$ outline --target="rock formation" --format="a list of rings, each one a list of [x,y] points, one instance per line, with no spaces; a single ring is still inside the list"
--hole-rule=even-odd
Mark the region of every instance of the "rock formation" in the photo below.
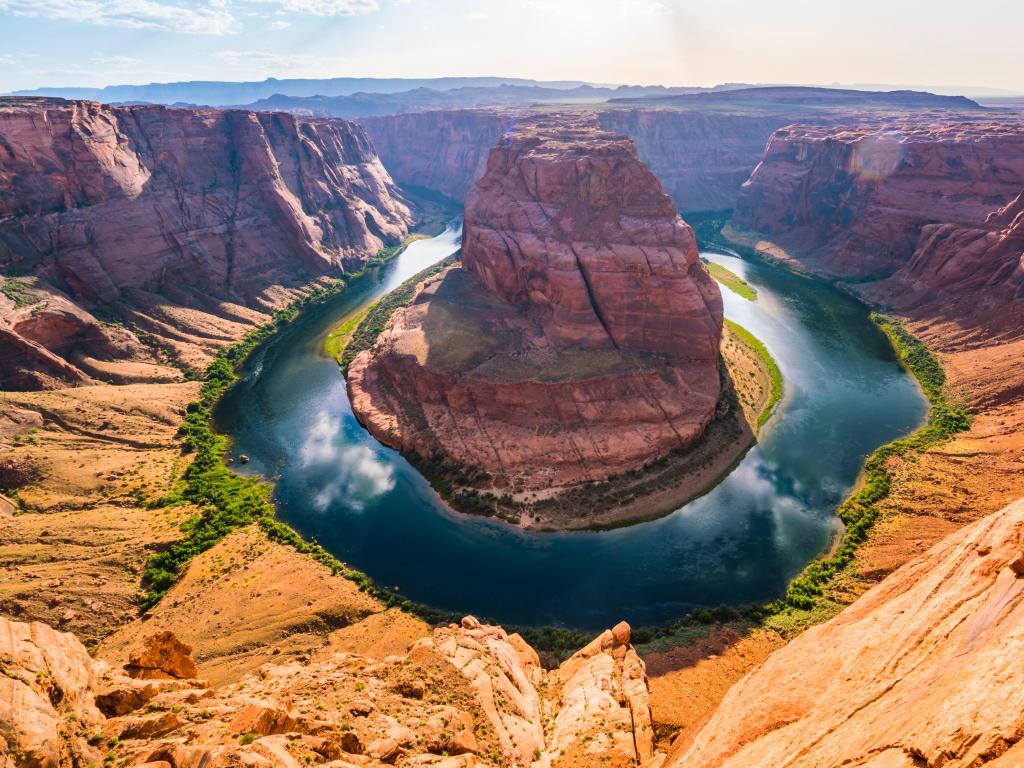
[[[945,223],[956,227],[983,228],[989,214],[1015,199],[1024,189],[1024,125],[1018,120],[992,118],[985,120],[928,120],[921,118],[898,121],[880,119],[872,123],[835,126],[789,126],[772,135],[764,156],[739,195],[734,218],[737,224],[765,235],[792,250],[805,263],[835,275],[865,278],[888,277],[907,264],[917,248],[924,226]]]
[[[1024,503],[1020,501],[950,536],[885,579],[837,617],[800,635],[732,688],[712,717],[687,742],[676,744],[666,765],[673,768],[698,765],[713,768],[784,765],[793,768],[828,768],[839,765],[891,768],[988,766],[1006,768],[1024,763],[1020,739],[1024,729],[1024,689],[1020,684],[1019,660],[1024,648]]]
[[[293,288],[357,268],[386,244],[396,243],[406,234],[411,215],[359,126],[339,120],[306,120],[283,114],[115,106],[41,99],[3,99],[0,106],[0,269],[7,277],[0,289],[0,387],[30,388],[105,376],[103,363],[141,357],[139,336],[108,322],[113,318],[147,334],[151,347],[201,346],[232,335],[261,316],[246,307],[266,310],[281,306]]]
[[[495,488],[517,491],[561,488],[635,469],[697,439],[714,416],[720,393],[718,351],[722,320],[721,295],[698,259],[695,238],[627,139],[572,119],[550,118],[524,125],[506,135],[491,152],[486,173],[467,198],[462,253],[463,264],[424,284],[411,306],[397,312],[372,349],[360,354],[349,368],[349,390],[355,412],[379,440],[427,460],[450,461],[485,472]]]
[[[0,765],[25,766],[55,768],[106,759],[174,768],[230,766],[428,766],[460,768],[488,765],[573,767],[647,765],[664,757],[655,753],[644,665],[630,644],[630,628],[623,623],[604,633],[553,671],[544,672],[535,651],[518,636],[468,617],[461,624],[438,628],[403,654],[379,661],[346,653],[325,652],[317,658],[268,664],[238,682],[213,689],[197,678],[191,656],[182,655],[172,634],[146,640],[146,653],[174,648],[173,661],[193,673],[190,678],[137,679],[132,665],[123,670],[92,660],[78,639],[40,624],[14,623],[0,617],[0,750]]]

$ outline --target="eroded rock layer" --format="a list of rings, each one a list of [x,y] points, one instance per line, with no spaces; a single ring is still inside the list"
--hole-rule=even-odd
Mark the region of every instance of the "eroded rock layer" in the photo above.
[[[1024,729],[1024,690],[1020,685],[1019,660],[1024,650],[1024,502],[1020,501],[948,537],[883,581],[837,617],[809,630],[770,657],[731,689],[709,721],[686,743],[677,744],[667,764],[670,768],[699,765],[714,768],[785,765],[794,768],[830,768],[837,765],[907,768],[919,766],[1017,766],[1024,758],[1019,742]]]
[[[341,120],[306,120],[289,115],[238,111],[121,107],[43,99],[0,99],[0,268],[6,277],[0,298],[0,387],[31,388],[106,376],[103,363],[141,357],[139,336],[105,321],[115,317],[171,347],[228,338],[261,316],[247,308],[263,310],[281,306],[290,290],[324,276],[340,276],[405,236],[411,215],[361,128]]]
[[[720,395],[718,352],[722,320],[721,294],[698,260],[695,238],[627,139],[569,118],[544,118],[507,134],[490,153],[486,173],[467,197],[461,266],[426,283],[411,306],[397,313],[372,349],[359,355],[348,371],[353,409],[374,435],[388,444],[433,460],[444,459],[484,470],[500,488],[541,490],[610,477],[692,444],[713,417]]]

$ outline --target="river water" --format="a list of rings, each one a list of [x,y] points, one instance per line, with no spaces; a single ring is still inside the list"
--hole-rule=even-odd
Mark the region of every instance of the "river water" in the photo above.
[[[758,443],[716,488],[663,519],[604,532],[528,533],[497,522],[450,512],[420,475],[397,453],[378,444],[354,419],[337,365],[321,353],[323,339],[346,315],[457,249],[458,229],[454,225],[437,238],[414,242],[401,256],[324,305],[312,309],[257,351],[246,364],[241,381],[223,398],[216,412],[217,428],[234,439],[235,451],[252,457],[243,470],[275,482],[279,517],[345,562],[416,602],[509,624],[562,624],[592,631],[624,618],[635,626],[657,624],[700,606],[737,605],[774,599],[809,560],[823,552],[839,528],[833,511],[855,482],[866,456],[880,445],[913,430],[926,417],[926,402],[861,304],[817,280],[730,255],[703,254],[745,278],[759,292],[756,304],[723,289],[726,316],[746,327],[765,343],[783,371],[785,395]]]

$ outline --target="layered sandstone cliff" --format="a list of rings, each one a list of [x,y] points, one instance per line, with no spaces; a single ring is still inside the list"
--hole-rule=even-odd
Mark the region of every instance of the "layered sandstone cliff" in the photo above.
[[[484,172],[489,151],[499,136],[513,124],[518,113],[493,109],[489,110],[446,110],[359,118],[358,122],[365,127],[385,166],[398,182],[428,188],[460,201],[464,200],[472,185]]]
[[[790,123],[794,116],[786,113],[766,114],[737,114],[715,111],[677,111],[665,109],[616,109],[598,112],[597,118],[604,129],[626,135],[634,140],[641,158],[657,177],[682,212],[733,209],[741,187],[761,159],[768,140],[774,131]]]
[[[793,114],[753,115],[724,112],[684,112],[666,109],[634,109],[618,108],[593,112],[601,128],[633,138],[642,161],[649,167],[681,211],[701,211],[733,208],[739,189],[759,161],[769,136],[777,129],[793,121]],[[463,201],[474,183],[485,171],[489,151],[500,134],[533,117],[525,110],[478,109],[442,111],[360,118],[359,122],[366,128],[386,167],[399,182],[425,187]]]
[[[984,228],[990,213],[1014,200],[1024,189],[1024,123],[1016,119],[930,120],[920,118],[898,121],[881,119],[871,123],[836,126],[790,126],[773,134],[761,162],[743,187],[736,206],[734,221],[793,249],[802,261],[835,275],[863,278],[888,277],[907,264],[919,245],[925,226],[945,223],[960,228]]]
[[[497,493],[549,492],[639,468],[663,455],[693,444],[714,416],[720,393],[718,352],[722,321],[721,295],[699,261],[694,236],[650,172],[642,165],[630,140],[575,120],[550,117],[506,134],[491,152],[486,173],[467,197],[461,265],[425,283],[411,306],[397,313],[371,350],[361,353],[349,368],[348,385],[355,412],[379,440],[431,462],[449,461],[479,470]]]
[[[908,262],[889,279],[862,289],[867,296],[890,305],[907,314],[920,317],[940,317],[958,321],[964,332],[962,342],[988,343],[1000,337],[1018,338],[1024,326],[1024,190],[1014,201],[988,215],[984,221],[974,225],[932,224],[923,227],[916,249]]]
[[[675,745],[667,765],[676,768],[698,765],[710,768],[777,766],[828,768],[839,765],[891,768],[989,766],[1003,768],[1024,764],[1024,689],[1020,684],[1019,660],[1024,652],[1024,501],[1020,501],[954,534],[885,579],[837,617],[806,632],[771,657],[731,689],[712,717],[686,742]]]
[[[111,318],[146,333],[156,345],[172,348],[214,346],[260,318],[259,311],[281,306],[291,290],[322,277],[336,277],[362,265],[384,245],[396,243],[405,235],[412,216],[360,127],[340,120],[305,120],[289,115],[216,110],[181,110],[158,107],[112,107],[94,103],[33,99],[0,99],[0,270],[3,274],[0,386],[29,388],[104,376],[104,363],[141,357],[139,336],[109,323]]]
[[[121,668],[93,660],[75,637],[40,624],[0,622],[0,766],[62,768],[106,761],[177,768],[236,766],[294,767],[312,765],[381,767],[386,765],[467,768],[486,765],[571,767],[652,765],[664,755],[656,756],[644,664],[629,643],[630,629],[624,623],[604,632],[555,670],[543,671],[536,652],[518,636],[468,617],[459,625],[442,626],[404,653],[381,660],[340,652],[325,652],[313,659],[275,660],[235,683],[214,688],[200,679],[190,649],[167,631],[148,637],[132,650],[128,664]]]

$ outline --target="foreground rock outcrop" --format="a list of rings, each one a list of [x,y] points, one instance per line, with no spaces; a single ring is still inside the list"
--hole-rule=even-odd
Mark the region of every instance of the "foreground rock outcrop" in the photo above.
[[[458,624],[439,628],[401,655],[378,661],[347,653],[326,652],[317,657],[268,664],[236,683],[214,688],[198,678],[193,661],[169,632],[146,640],[132,655],[151,659],[155,653],[172,671],[154,679],[136,674],[137,663],[122,669],[92,660],[77,639],[41,624],[14,623],[0,617],[0,752],[1,764],[37,768],[80,767],[99,760],[189,768],[196,766],[422,766],[469,768],[480,765],[535,766],[630,766],[658,764],[663,755],[656,755],[644,666],[629,642],[630,630],[624,623],[604,632],[555,670],[543,671],[535,651],[518,636],[468,617]]]
[[[411,306],[396,313],[371,350],[360,353],[349,368],[348,385],[355,412],[379,440],[433,463],[452,462],[475,471],[498,493],[545,493],[639,468],[659,457],[693,444],[714,417],[721,393],[718,361],[723,309],[719,290],[698,259],[695,238],[627,139],[569,119],[537,120],[506,135],[490,155],[486,173],[467,198],[461,264],[424,283]]]
[[[139,381],[175,377],[175,369],[154,367],[167,360],[200,365],[215,348],[296,295],[295,290],[315,280],[339,276],[362,265],[382,247],[404,238],[412,216],[360,127],[341,120],[311,120],[283,114],[145,107],[113,107],[90,102],[37,99],[4,99],[0,101],[0,267],[0,387],[27,389],[99,380]]]
[[[1019,660],[1024,652],[1024,501],[1020,501],[954,534],[885,579],[837,617],[800,635],[732,688],[709,721],[686,742],[675,745],[667,766],[829,768],[840,765],[892,768],[989,766],[1007,768],[1024,763],[1024,689],[1020,684]]]

